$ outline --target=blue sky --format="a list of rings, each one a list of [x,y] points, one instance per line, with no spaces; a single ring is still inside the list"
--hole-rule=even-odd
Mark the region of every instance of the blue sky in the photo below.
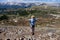
[[[0,2],[28,2],[26,3],[33,2],[45,2],[56,3],[60,3],[60,0],[0,0]]]

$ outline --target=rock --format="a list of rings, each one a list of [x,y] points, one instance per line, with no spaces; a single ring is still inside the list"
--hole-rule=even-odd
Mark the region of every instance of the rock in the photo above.
[[[19,34],[19,35],[24,31],[21,29],[19,30],[18,30],[17,34]]]
[[[9,40],[11,39],[6,39]]]
[[[0,40],[4,40],[2,39],[0,39]]]
[[[0,28],[0,33],[4,32],[6,30],[4,28]]]
[[[31,35],[31,34],[29,34],[31,31],[30,31],[29,27],[21,27],[21,28],[19,27],[17,28],[17,25],[16,28],[15,27],[0,28],[0,30],[2,30],[2,34],[4,32],[6,33],[6,36],[3,35],[4,34],[0,35],[0,39],[2,39],[2,37],[4,38],[5,37],[5,38],[10,38],[10,40],[15,40],[16,39],[16,40],[60,40],[60,30],[57,30],[57,29],[50,29],[51,28],[45,30],[45,26],[42,31],[42,29],[38,30],[38,28],[36,27],[37,29],[35,30],[35,35]],[[37,30],[37,31],[36,31]],[[57,31],[56,30],[57,30]],[[2,37],[1,36],[2,36]],[[4,37],[3,36],[4,36]],[[8,40],[9,40],[9,39]]]
[[[51,37],[53,34],[52,32],[49,32],[47,35]]]

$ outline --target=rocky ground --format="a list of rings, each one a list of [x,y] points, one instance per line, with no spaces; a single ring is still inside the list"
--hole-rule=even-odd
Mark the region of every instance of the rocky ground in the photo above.
[[[1,27],[0,25],[0,40],[60,40],[60,28],[47,27],[42,27],[38,26],[40,27],[35,27],[35,35],[31,35],[31,31],[30,27],[25,26],[21,27],[23,26],[5,26]]]

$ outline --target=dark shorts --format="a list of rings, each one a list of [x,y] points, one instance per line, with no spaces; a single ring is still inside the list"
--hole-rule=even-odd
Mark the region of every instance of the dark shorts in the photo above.
[[[34,26],[36,25],[32,25],[32,28],[36,27]]]

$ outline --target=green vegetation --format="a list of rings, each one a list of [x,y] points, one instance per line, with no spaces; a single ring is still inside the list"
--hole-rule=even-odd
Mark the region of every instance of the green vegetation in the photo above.
[[[1,16],[0,17],[0,21],[3,20],[8,20],[9,17],[7,15],[3,15]]]
[[[51,7],[47,6],[49,7],[45,6],[47,7],[43,6],[33,6],[35,7],[28,8],[24,8],[12,9],[4,9],[6,10],[2,9],[0,11],[1,11],[0,14],[13,15],[17,15],[18,14],[20,16],[27,16],[31,14],[38,16],[43,16],[44,17],[48,15],[46,14],[60,14],[60,8],[55,7]]]

